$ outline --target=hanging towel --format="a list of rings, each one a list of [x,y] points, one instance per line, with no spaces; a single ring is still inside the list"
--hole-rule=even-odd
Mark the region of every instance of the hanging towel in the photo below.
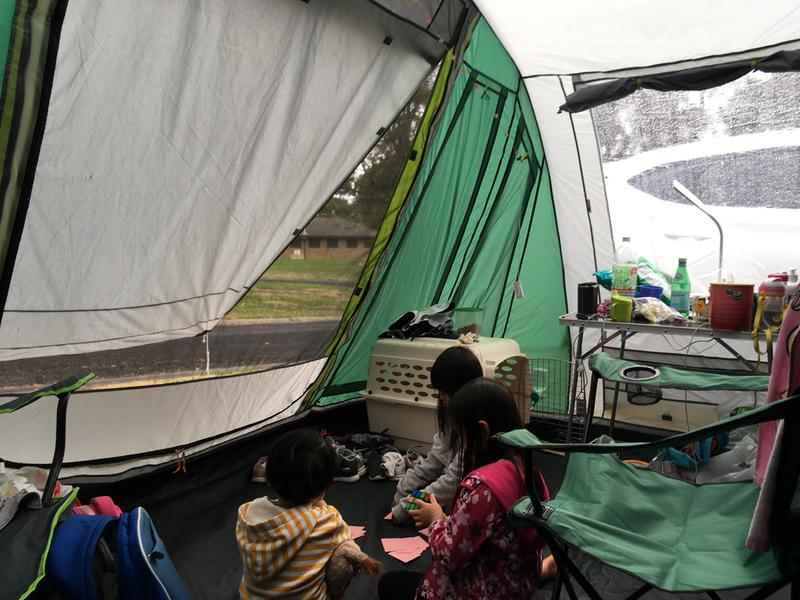
[[[770,546],[768,531],[770,513],[775,491],[775,475],[777,460],[770,460],[779,455],[782,431],[775,422],[768,422],[760,425],[755,474],[755,482],[762,487],[747,540],[747,547],[755,551],[767,551]],[[796,292],[790,299],[788,308],[780,332],[773,362],[767,398],[767,403],[780,399],[800,387],[800,292]]]

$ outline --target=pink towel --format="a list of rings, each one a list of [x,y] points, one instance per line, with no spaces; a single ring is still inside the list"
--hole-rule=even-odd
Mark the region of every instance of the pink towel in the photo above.
[[[768,526],[774,491],[774,471],[776,466],[770,459],[780,445],[781,432],[774,421],[760,425],[754,480],[762,488],[747,540],[747,546],[754,551],[766,551],[770,546],[768,535]],[[792,296],[779,335],[775,351],[766,403],[775,401],[798,389],[800,385],[800,291]]]

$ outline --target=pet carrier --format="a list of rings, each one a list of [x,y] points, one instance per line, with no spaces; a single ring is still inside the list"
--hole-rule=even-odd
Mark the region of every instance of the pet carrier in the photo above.
[[[411,340],[391,339],[380,339],[375,343],[370,360],[367,385],[364,394],[368,398],[367,406],[370,430],[375,431],[387,430],[400,447],[417,444],[429,445],[435,432],[437,395],[430,383],[429,375],[432,365],[441,352],[450,347],[460,345],[458,340],[438,338],[416,338]],[[510,339],[481,337],[473,343],[465,346],[475,353],[482,365],[485,377],[494,377],[496,369],[505,359],[522,355],[517,342]]]

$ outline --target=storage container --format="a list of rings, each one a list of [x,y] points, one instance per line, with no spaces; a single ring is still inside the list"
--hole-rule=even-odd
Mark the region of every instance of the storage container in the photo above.
[[[710,313],[710,325],[712,329],[718,329],[740,331],[749,331],[752,327],[753,296],[754,284],[712,283],[711,288]]]

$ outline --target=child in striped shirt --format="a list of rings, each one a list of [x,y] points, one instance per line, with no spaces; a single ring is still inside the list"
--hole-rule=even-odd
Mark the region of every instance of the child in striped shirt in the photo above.
[[[350,577],[341,578],[341,565],[355,563],[354,567],[363,566],[372,576],[379,576],[381,564],[364,555],[352,541],[349,528],[336,508],[325,503],[324,494],[334,478],[334,453],[318,433],[306,430],[295,430],[283,434],[275,441],[267,460],[267,479],[277,498],[261,497],[239,507],[236,535],[244,567],[243,577],[239,587],[240,596],[247,600],[259,600],[269,598],[323,600],[343,594]],[[336,565],[337,573],[328,572],[329,583],[326,579],[326,567],[335,552],[347,560],[330,562],[330,566]]]

